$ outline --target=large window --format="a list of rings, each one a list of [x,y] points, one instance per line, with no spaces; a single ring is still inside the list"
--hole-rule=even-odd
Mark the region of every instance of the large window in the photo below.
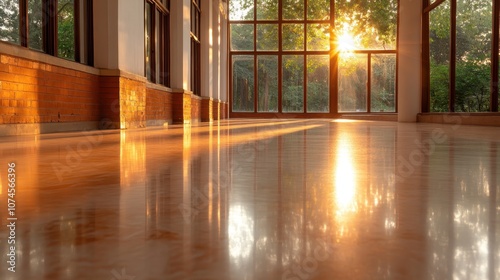
[[[498,6],[495,10],[493,0],[445,0],[432,3],[426,2],[427,7],[424,11],[424,31],[423,58],[424,64],[423,105],[422,112],[498,112],[498,42],[499,32],[498,23],[499,19]]]
[[[170,24],[170,0],[162,0],[160,4],[154,1],[145,1],[145,75],[149,81],[167,86],[170,86]]]
[[[22,0],[16,1],[0,0],[0,40],[16,44],[66,59],[92,65],[93,61],[92,0]]]
[[[200,37],[201,29],[200,31],[201,17],[201,0],[191,0],[191,31],[190,35],[191,39],[191,89],[195,95],[201,95],[201,44]]]
[[[231,80],[231,111],[234,116],[251,113],[279,113],[308,114],[312,116],[322,116],[350,112],[396,112],[396,50],[397,0],[386,0],[361,3],[357,1],[313,0],[230,0],[229,5]]]

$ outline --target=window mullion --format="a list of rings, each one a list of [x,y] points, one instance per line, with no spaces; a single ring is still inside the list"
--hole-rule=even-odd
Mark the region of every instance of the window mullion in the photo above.
[[[492,27],[492,38],[491,61],[491,93],[490,112],[498,112],[498,100],[499,88],[498,84],[499,80],[499,47],[500,25],[499,21],[500,13],[500,4],[497,0],[493,0]]]
[[[75,36],[74,37],[74,41],[75,49],[74,47],[75,53],[75,57],[74,57],[76,62],[81,62],[81,58],[80,47],[81,40],[80,36],[81,36],[80,30],[81,32],[80,23],[81,10],[80,8],[80,0],[74,0],[74,4],[73,2],[74,8],[74,32]],[[81,0],[81,1],[85,1],[86,0]]]
[[[20,40],[21,46],[26,47],[28,46],[28,10],[27,6],[28,6],[27,0],[20,0],[19,3],[19,11],[20,19],[19,17],[20,29]]]

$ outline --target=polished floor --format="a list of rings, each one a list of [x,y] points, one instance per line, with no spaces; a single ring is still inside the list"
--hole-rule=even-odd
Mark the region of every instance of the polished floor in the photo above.
[[[89,279],[93,280],[186,279],[281,279],[292,280],[325,279],[500,279],[500,128],[464,126],[457,117],[456,125],[408,124],[387,122],[310,120],[233,120],[197,126],[171,126],[167,128],[123,131],[100,131],[0,138],[0,254],[0,279]],[[9,186],[9,173],[15,173],[15,186]]]

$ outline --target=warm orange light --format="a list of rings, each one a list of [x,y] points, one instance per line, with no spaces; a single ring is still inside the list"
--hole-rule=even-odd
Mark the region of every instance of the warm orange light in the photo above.
[[[337,215],[342,216],[348,212],[355,212],[357,208],[356,201],[356,176],[354,164],[352,158],[350,140],[347,135],[341,134],[339,138],[339,143],[337,147],[336,154],[335,182],[334,191],[335,202],[337,209]]]
[[[356,45],[356,41],[354,37],[348,31],[344,30],[341,34],[337,36],[337,50],[340,52],[350,52],[354,50]]]

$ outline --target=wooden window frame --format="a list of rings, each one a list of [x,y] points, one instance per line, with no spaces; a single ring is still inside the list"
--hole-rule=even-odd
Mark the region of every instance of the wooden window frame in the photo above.
[[[80,40],[82,27],[80,25],[81,16],[80,5],[82,2],[86,4],[88,8],[87,12],[84,16],[84,24],[86,25],[87,35],[86,33],[87,41],[85,51],[85,56],[87,57],[87,61],[85,64],[92,66],[94,65],[93,31],[93,0],[74,0],[74,49],[75,53],[74,62],[83,63],[81,58],[82,51],[80,47]],[[57,14],[57,0],[42,0],[42,40],[43,52],[53,56],[57,56],[58,45]],[[20,23],[19,28],[20,44],[22,47],[29,48],[29,33],[28,4],[28,0],[19,0]]]
[[[151,26],[151,34],[150,41],[151,55],[150,68],[151,78],[146,76],[148,66],[145,58],[144,63],[144,74],[150,82],[162,85],[168,87],[170,86],[170,0],[145,0],[144,7],[149,4],[151,7],[150,13],[148,16]],[[146,40],[145,40],[144,49],[145,53],[144,53],[146,59]],[[157,65],[157,56],[159,56],[159,65]],[[157,16],[159,16],[158,22],[159,23],[157,27]],[[159,79],[156,77],[159,71]],[[156,49],[158,42],[159,49]],[[144,25],[148,24],[144,20]],[[156,34],[158,34],[159,38],[156,38]],[[145,27],[145,33],[146,31],[146,26]]]
[[[449,80],[450,85],[448,94],[449,100],[449,112],[455,112],[455,100],[456,96],[455,92],[456,78],[456,36],[457,0],[437,0],[432,3],[428,0],[424,0],[422,10],[423,10],[422,17],[423,21],[422,28],[422,106],[421,111],[429,114],[431,101],[430,98],[430,43],[429,39],[430,31],[430,18],[429,13],[437,7],[447,1],[450,1],[450,51],[449,55],[450,59]],[[492,45],[490,59],[491,59],[490,82],[490,112],[498,112],[499,82],[499,42],[500,30],[499,26],[500,8],[500,0],[492,0]]]
[[[351,112],[346,111],[339,112],[338,107],[339,94],[338,89],[338,53],[334,52],[335,47],[332,39],[329,51],[317,51],[307,50],[307,24],[328,24],[333,27],[335,26],[335,0],[330,0],[330,20],[307,19],[308,5],[308,1],[304,1],[304,15],[303,19],[297,20],[291,20],[283,19],[283,1],[278,1],[278,19],[268,20],[261,20],[257,19],[257,0],[254,1],[254,14],[253,19],[245,20],[233,20],[229,19],[227,34],[228,38],[229,62],[229,112],[231,117],[274,117],[278,116],[289,117],[338,117],[345,114],[376,114],[380,112],[371,112],[371,83],[372,55],[381,54],[394,54],[398,60],[397,49],[385,50],[354,50],[353,53],[358,54],[367,54],[367,60],[366,111],[362,112]],[[307,55],[330,55],[330,77],[329,100],[329,112],[311,112],[307,110],[307,97],[308,93],[307,84]],[[304,83],[303,96],[303,112],[283,112],[283,95],[282,88],[283,84],[282,57],[285,55],[302,55],[304,59],[304,75],[303,79]],[[254,73],[254,107],[252,112],[233,112],[233,65],[232,66],[233,57],[238,55],[249,55],[254,57],[254,65],[253,69]],[[266,112],[258,111],[258,80],[257,57],[261,55],[278,55],[278,88],[278,112]],[[254,45],[252,51],[245,51],[231,50],[231,24],[251,24],[254,28]],[[277,24],[280,31],[278,34],[279,51],[258,51],[256,46],[257,38],[257,24]],[[304,48],[300,51],[289,51],[282,48],[283,35],[281,31],[284,24],[295,24],[304,24],[303,32]],[[396,62],[394,108],[394,112],[381,112],[383,113],[398,113],[398,96],[397,85],[398,81],[397,66]],[[333,38],[333,31],[331,31],[330,38]]]
[[[191,30],[190,34],[191,48],[191,91],[196,95],[201,96],[201,12],[201,0],[191,0]]]

